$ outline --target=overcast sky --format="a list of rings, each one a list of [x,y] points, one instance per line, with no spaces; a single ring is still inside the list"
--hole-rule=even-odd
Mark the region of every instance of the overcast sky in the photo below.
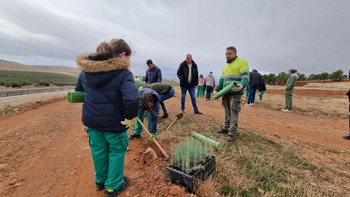
[[[229,46],[236,46],[239,57],[244,59],[249,63],[250,69],[255,69],[264,74],[286,72],[292,67],[307,75],[325,72],[331,73],[341,68],[347,75],[350,67],[350,0],[244,0],[239,1],[233,0],[133,0],[128,1],[106,0],[13,0],[0,3],[0,58],[29,65],[60,65],[76,67],[75,60],[77,55],[87,52],[94,52],[99,44],[104,41],[109,41],[113,38],[122,38],[128,42],[132,48],[133,54],[131,58],[132,72],[136,75],[144,75],[147,68],[145,61],[150,58],[162,70],[163,78],[177,78],[176,73],[179,64],[184,60],[187,53],[191,53],[199,68],[199,72],[206,76],[211,70],[218,79],[225,61],[225,49]]]

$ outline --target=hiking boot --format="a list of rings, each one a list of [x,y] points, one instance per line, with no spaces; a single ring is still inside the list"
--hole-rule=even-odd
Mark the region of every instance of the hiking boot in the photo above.
[[[160,117],[164,119],[169,117],[168,114],[169,113],[164,113],[164,115]]]
[[[133,133],[128,136],[130,139],[136,138],[140,138],[141,136],[142,135],[135,133]]]
[[[96,190],[99,191],[103,190],[105,188],[104,183],[97,183],[96,181]]]
[[[225,140],[228,142],[234,142],[236,139],[236,135],[228,135],[228,138],[227,136]]]
[[[203,113],[199,111],[197,111],[193,113],[197,114],[202,115]]]
[[[346,136],[343,136],[344,139],[346,139],[350,140],[350,134]]]
[[[114,190],[106,189],[106,197],[115,197],[119,195],[121,193],[128,187],[129,181],[128,177],[124,176],[123,178],[123,182],[121,187],[117,190]]]
[[[218,130],[217,133],[222,134],[227,134],[228,132],[228,130],[224,129],[220,129],[222,130]]]

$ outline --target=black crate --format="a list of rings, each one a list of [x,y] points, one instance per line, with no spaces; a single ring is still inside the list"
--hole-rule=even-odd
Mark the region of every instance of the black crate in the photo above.
[[[187,174],[174,168],[171,166],[166,167],[170,174],[170,178],[172,183],[175,184],[180,185],[185,187],[188,192],[193,193],[195,192],[198,187],[199,181],[197,180],[205,181],[209,176],[213,174],[214,175],[216,171],[216,161],[215,156],[211,156],[210,160],[204,165],[204,168],[202,168],[196,172],[192,175]]]

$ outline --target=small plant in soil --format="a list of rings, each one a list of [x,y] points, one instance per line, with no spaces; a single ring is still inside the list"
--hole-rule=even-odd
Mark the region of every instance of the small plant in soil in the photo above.
[[[172,146],[171,155],[171,161],[172,167],[185,173],[190,175],[195,173],[197,171],[202,168],[204,164],[205,164],[212,158],[213,154],[213,148],[210,144],[206,143],[202,143],[202,142],[193,138],[188,139],[188,138],[184,140],[179,144],[175,145]]]

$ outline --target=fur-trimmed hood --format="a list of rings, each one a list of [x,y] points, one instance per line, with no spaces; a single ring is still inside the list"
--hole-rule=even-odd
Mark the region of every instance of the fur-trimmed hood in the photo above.
[[[86,72],[106,72],[116,70],[121,70],[130,69],[130,64],[129,60],[120,58],[114,58],[103,61],[95,61],[89,60],[89,55],[93,54],[91,53],[86,53],[81,55],[77,56],[76,62],[78,66],[78,70],[79,69]]]

